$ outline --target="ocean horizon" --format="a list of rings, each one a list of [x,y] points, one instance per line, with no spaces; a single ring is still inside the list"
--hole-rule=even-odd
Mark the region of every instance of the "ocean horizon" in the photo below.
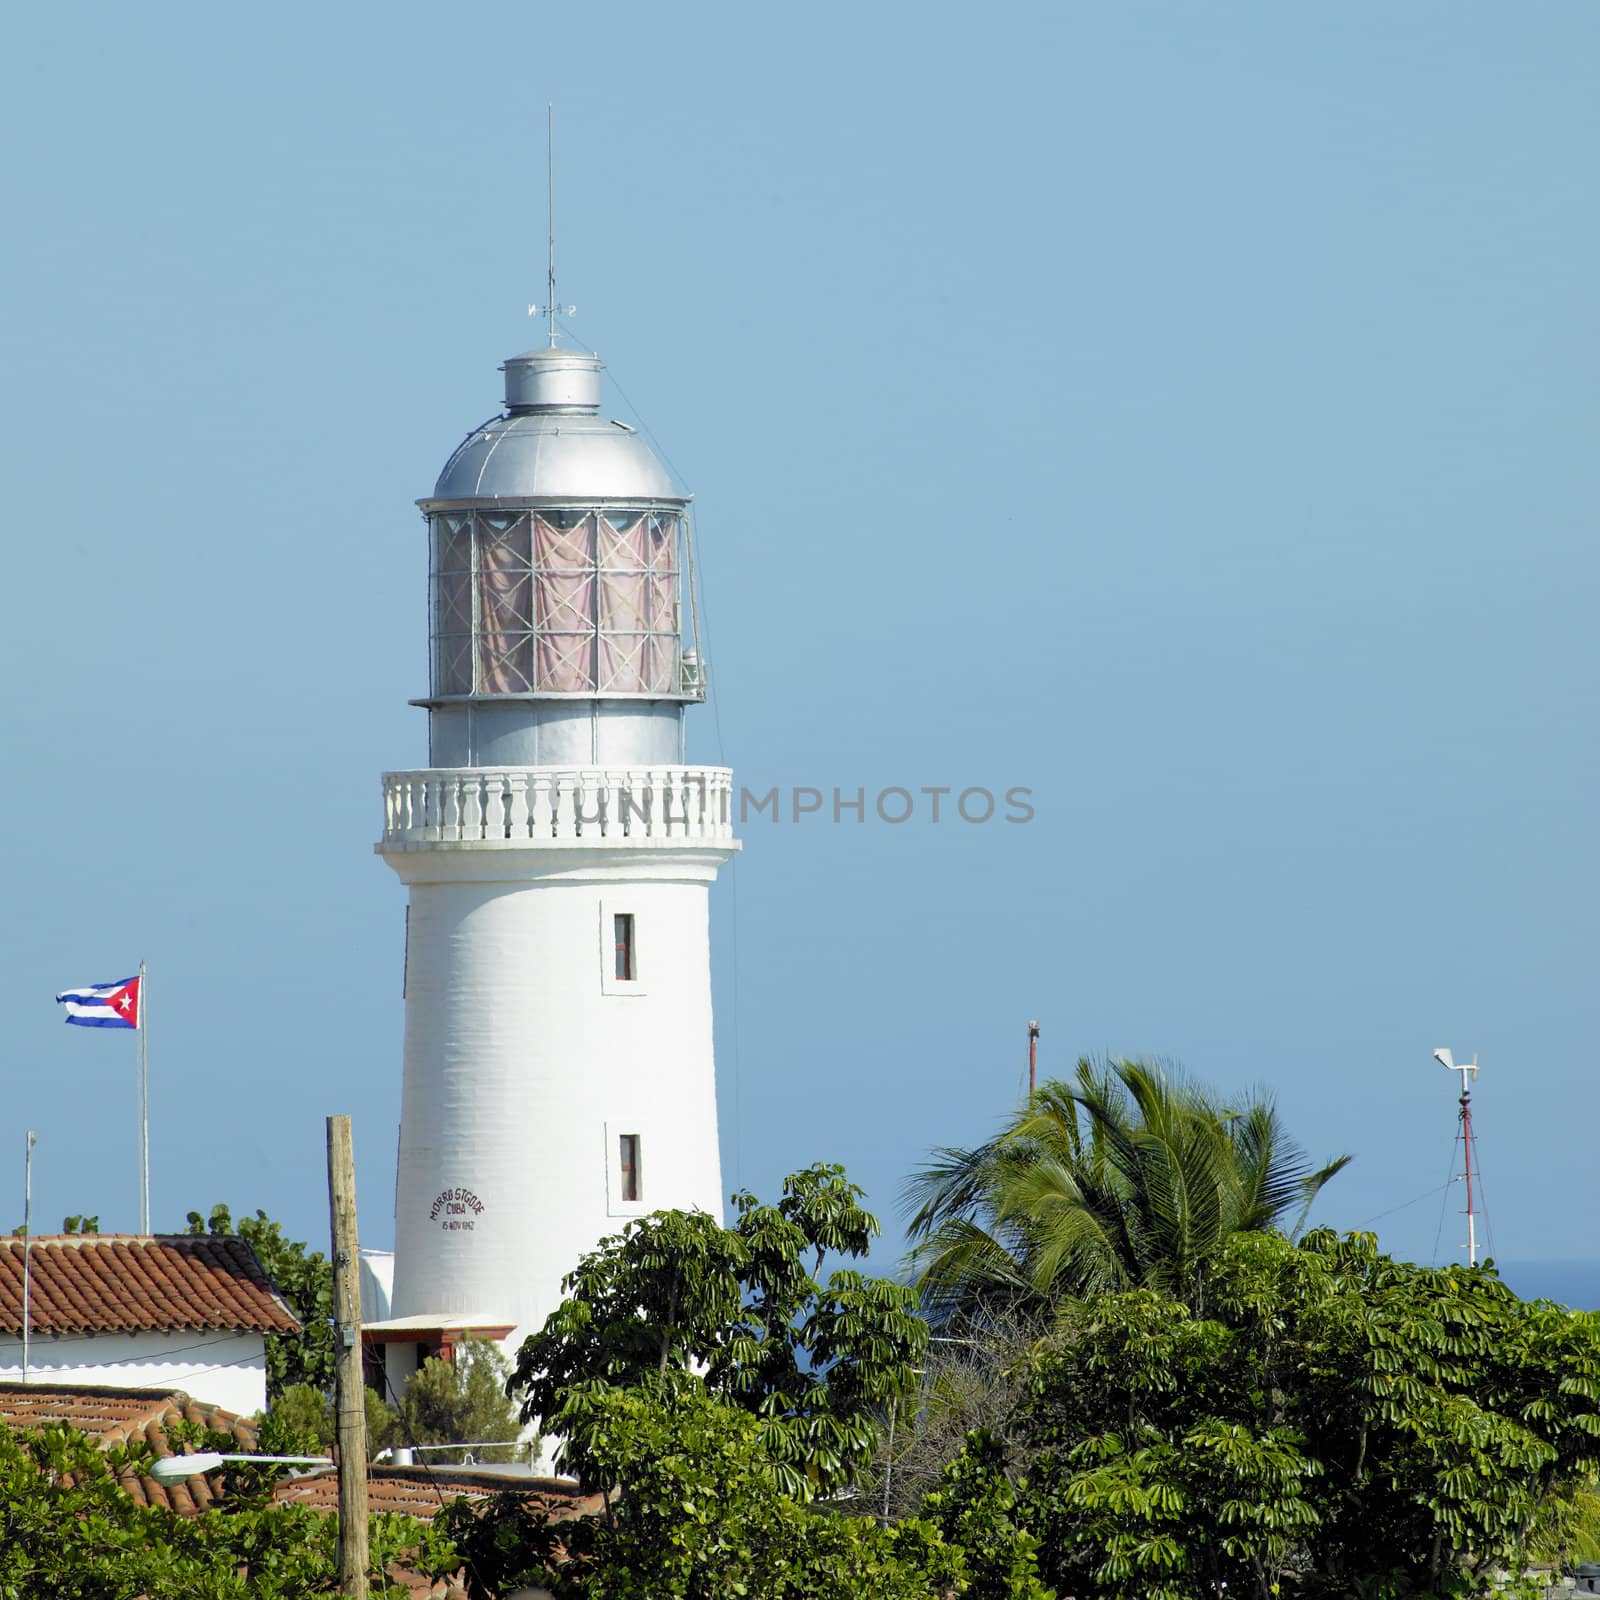
[[[1494,1261],[1495,1266],[1504,1282],[1522,1299],[1548,1299],[1580,1310],[1600,1310],[1600,1261],[1572,1259],[1538,1261]]]

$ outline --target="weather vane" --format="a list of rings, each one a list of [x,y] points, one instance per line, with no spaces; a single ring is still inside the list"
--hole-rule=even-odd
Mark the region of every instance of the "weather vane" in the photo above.
[[[548,259],[547,297],[545,305],[528,305],[528,316],[543,315],[548,318],[548,346],[554,348],[557,343],[557,315],[576,316],[576,305],[561,305],[556,302],[555,247],[553,212],[553,104],[547,104],[547,191]]]

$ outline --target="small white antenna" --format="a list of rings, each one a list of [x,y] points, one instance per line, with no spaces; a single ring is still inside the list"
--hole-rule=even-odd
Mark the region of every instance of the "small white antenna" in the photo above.
[[[553,102],[547,105],[547,197],[548,253],[547,299],[544,305],[529,305],[528,315],[540,314],[547,316],[548,346],[554,349],[557,344],[556,315],[575,316],[577,311],[576,305],[561,305],[556,302],[555,243],[553,212]]]

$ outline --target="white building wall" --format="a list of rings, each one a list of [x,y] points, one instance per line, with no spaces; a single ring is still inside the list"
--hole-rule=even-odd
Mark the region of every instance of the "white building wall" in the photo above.
[[[393,1252],[363,1249],[359,1253],[359,1269],[360,1313],[363,1324],[384,1320],[390,1315],[394,1265]]]
[[[99,1385],[120,1388],[181,1390],[191,1397],[248,1417],[266,1408],[266,1372],[264,1338],[260,1333],[205,1330],[181,1330],[169,1332],[110,1333],[66,1335],[32,1334],[29,1350],[29,1382],[34,1384]],[[22,1345],[18,1335],[0,1335],[0,1382],[22,1382]]]
[[[457,847],[386,854],[411,889],[406,986],[405,1060],[391,1316],[469,1314],[514,1326],[505,1348],[512,1353],[558,1304],[561,1280],[596,1243],[634,1217],[662,1207],[700,1208],[720,1219],[723,1196],[717,1138],[708,934],[708,886],[734,846],[676,845],[522,849]],[[612,917],[634,915],[637,981],[615,980]],[[639,1135],[642,1191],[636,1204],[622,1200],[617,1157],[622,1134]]]

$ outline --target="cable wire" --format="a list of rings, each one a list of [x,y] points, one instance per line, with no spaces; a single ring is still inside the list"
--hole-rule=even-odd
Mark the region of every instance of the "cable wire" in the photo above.
[[[1363,1230],[1378,1221],[1402,1211],[1451,1187],[1453,1179],[1442,1185],[1430,1189],[1409,1200],[1379,1213],[1356,1225],[1358,1230]]]
[[[740,973],[742,950],[739,934],[739,888],[738,855],[733,855],[728,870],[730,890],[730,934],[732,945],[730,995],[734,1113],[734,1189],[742,1191],[742,1050],[740,1004]],[[702,579],[696,590],[695,599],[698,606],[704,661],[712,660],[712,636],[705,580],[705,547],[701,542],[698,562]],[[720,700],[715,683],[708,674],[706,694],[712,710],[718,764],[725,767],[728,763],[720,712]],[[697,540],[704,527],[703,517],[697,513],[692,536]]]
[[[643,415],[633,402],[611,369],[607,367],[608,380],[638,423],[639,429],[668,468],[681,489],[687,487],[686,481],[652,431]],[[558,320],[557,327],[564,334],[582,351],[596,360],[600,360],[599,354],[580,339],[568,323]]]
[[[421,1447],[409,1425],[389,1375],[386,1355],[382,1365],[384,1387],[390,1396],[395,1415],[409,1442],[409,1446],[414,1453]],[[426,1481],[438,1500],[441,1513],[447,1508],[447,1503],[434,1475],[436,1469],[429,1463],[423,1460],[420,1464],[428,1475]],[[480,1589],[483,1584],[482,1575],[470,1558],[464,1557],[463,1564],[471,1573]]]
[[[1455,1182],[1455,1148],[1460,1136],[1452,1137],[1449,1172],[1446,1183],[1442,1186],[1444,1196],[1441,1202],[1441,1208],[1430,1264],[1436,1268],[1438,1264],[1439,1248],[1448,1202],[1448,1192]]]

